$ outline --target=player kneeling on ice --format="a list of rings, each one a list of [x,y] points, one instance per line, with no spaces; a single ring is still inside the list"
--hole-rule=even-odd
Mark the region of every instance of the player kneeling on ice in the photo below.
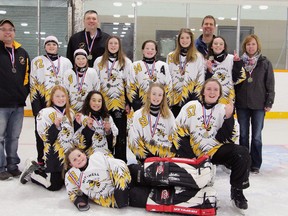
[[[76,148],[71,148],[66,155],[66,170],[68,170],[65,175],[65,185],[70,199],[80,211],[85,211],[89,210],[89,199],[101,206],[108,207],[121,208],[128,205],[128,185],[131,181],[131,177],[127,165],[121,160],[109,156],[101,152],[94,152],[89,158],[80,150]]]
[[[231,199],[234,205],[239,209],[244,210],[248,208],[247,200],[243,194],[243,189],[249,188],[249,170],[251,161],[249,153],[245,147],[234,144],[235,137],[238,136],[235,125],[235,121],[233,116],[234,108],[232,102],[226,105],[218,103],[218,101],[222,94],[222,87],[218,81],[210,78],[204,84],[200,94],[201,102],[197,101],[191,101],[184,106],[183,107],[176,119],[176,133],[174,139],[174,146],[176,147],[178,156],[187,158],[200,157],[205,154],[210,155],[212,164],[220,164],[231,168],[230,182],[231,186]]]

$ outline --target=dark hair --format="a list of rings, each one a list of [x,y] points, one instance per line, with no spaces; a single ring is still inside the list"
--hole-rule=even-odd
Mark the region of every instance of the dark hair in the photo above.
[[[84,19],[86,15],[89,14],[94,14],[98,15],[98,13],[94,10],[89,10],[85,12],[84,17]]]
[[[158,46],[156,41],[152,40],[147,40],[143,42],[142,47],[142,49],[143,51],[147,43],[153,43],[155,45],[155,49],[157,53],[158,51]]]
[[[208,47],[208,52],[207,57],[214,55],[214,52],[211,47],[212,47],[213,43],[214,40],[218,38],[222,39],[224,43],[224,51],[227,52],[227,44],[224,38],[220,36],[216,36],[216,38],[215,36],[209,44]]]
[[[102,67],[104,67],[109,59],[109,54],[108,45],[110,40],[114,38],[117,39],[119,45],[119,49],[117,53],[118,63],[120,68],[124,68],[125,66],[125,58],[126,56],[122,48],[121,41],[121,39],[117,36],[109,36],[106,41],[105,47],[105,51],[99,64]]]
[[[214,23],[214,26],[216,26],[216,20],[212,15],[208,15],[204,17],[202,21],[202,25],[201,25],[202,27],[205,21],[205,19],[213,19]]]
[[[98,91],[93,90],[88,93],[87,97],[86,97],[81,110],[81,113],[88,116],[90,112],[91,113],[93,111],[90,106],[90,101],[93,95],[96,94],[100,95],[102,99],[102,106],[100,110],[99,109],[100,114],[103,119],[109,117],[108,109],[107,109],[103,95]]]

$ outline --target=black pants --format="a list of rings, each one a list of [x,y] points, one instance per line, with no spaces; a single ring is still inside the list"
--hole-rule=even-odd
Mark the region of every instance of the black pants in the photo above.
[[[211,162],[214,164],[224,165],[230,168],[231,168],[230,182],[231,186],[235,187],[239,189],[244,189],[249,187],[249,175],[251,160],[248,150],[244,147],[239,145],[233,144],[223,144],[217,151],[213,156]]]
[[[44,159],[43,161],[44,151],[44,145],[43,141],[39,135],[37,131],[37,123],[36,118],[37,118],[35,115],[34,119],[35,117],[35,134],[36,140],[37,156],[37,161],[40,165],[44,165]]]
[[[125,109],[120,111],[118,110],[115,111],[111,111],[109,112],[112,117],[115,124],[119,131],[116,141],[114,156],[115,158],[120,159],[127,163],[127,149],[126,151],[127,145],[127,117]]]
[[[43,186],[45,188],[50,191],[57,191],[61,189],[64,184],[64,181],[62,177],[62,172],[57,172],[45,173],[45,171],[37,171],[39,170],[35,171],[36,176],[33,176],[36,178],[31,178],[31,181],[36,184]],[[51,183],[49,187],[47,187],[43,184],[41,183],[42,181],[46,182],[50,182]],[[47,174],[50,174],[50,178],[48,180]]]

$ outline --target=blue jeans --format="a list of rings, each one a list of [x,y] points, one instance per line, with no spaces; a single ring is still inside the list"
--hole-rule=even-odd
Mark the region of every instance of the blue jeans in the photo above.
[[[242,145],[248,148],[248,151],[250,148],[251,164],[251,168],[258,168],[260,169],[262,162],[262,131],[264,124],[265,111],[263,110],[241,109],[237,109],[237,114],[238,120],[240,127],[240,145]],[[249,149],[249,144],[250,122],[251,120],[252,132],[251,145]]]
[[[18,142],[22,127],[23,123],[24,113],[24,107],[18,107],[16,108],[0,108],[0,172],[3,172],[7,170],[10,171],[18,169],[17,164],[21,163],[17,153],[18,147]]]

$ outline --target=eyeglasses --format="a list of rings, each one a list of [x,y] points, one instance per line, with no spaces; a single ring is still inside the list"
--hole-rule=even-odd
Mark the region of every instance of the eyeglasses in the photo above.
[[[15,30],[15,28],[10,28],[8,29],[4,28],[0,28],[1,31],[6,32],[14,32]]]

